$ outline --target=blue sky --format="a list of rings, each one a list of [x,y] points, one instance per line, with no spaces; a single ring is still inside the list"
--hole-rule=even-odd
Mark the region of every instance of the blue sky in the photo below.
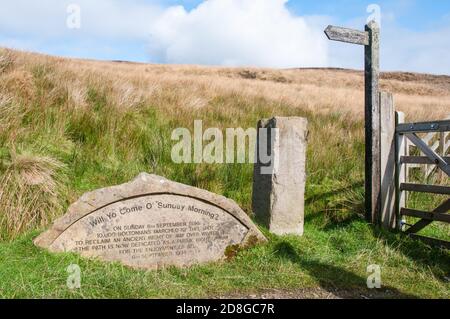
[[[156,0],[42,0],[38,1],[26,0],[0,0],[0,46],[4,46],[62,56],[111,60],[126,60],[139,62],[272,67],[278,68],[295,67],[329,67],[362,68],[362,47],[329,42],[321,32],[329,24],[333,24],[362,29],[369,15],[366,8],[375,3],[381,9],[382,53],[382,69],[446,74],[450,74],[450,62],[447,55],[450,50],[450,0],[390,0],[376,1],[348,0],[315,0]],[[68,22],[79,22],[79,27],[68,27]],[[75,4],[78,11],[68,10],[69,6]]]
[[[402,26],[412,30],[425,30],[445,22],[445,19],[449,17],[450,11],[450,1],[446,0],[386,0],[382,1],[340,0],[334,1],[324,0],[310,1],[292,0],[288,6],[295,12],[302,12],[302,14],[317,14],[335,16],[342,21],[350,20],[361,15],[369,5],[374,3],[379,5],[384,12],[395,14],[397,23]]]

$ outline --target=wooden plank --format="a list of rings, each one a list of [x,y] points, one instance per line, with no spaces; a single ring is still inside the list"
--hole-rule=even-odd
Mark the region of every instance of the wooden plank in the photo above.
[[[403,191],[407,191],[423,193],[437,194],[444,195],[450,195],[450,186],[430,185],[418,184],[406,183],[402,183],[400,186],[400,190]]]
[[[325,30],[325,34],[326,34],[329,40],[342,42],[361,45],[369,45],[369,36],[368,32],[345,28],[334,26],[329,25]]]
[[[444,156],[445,154],[445,142],[446,136],[445,132],[440,132],[439,134],[439,138],[437,151],[440,155]]]
[[[433,222],[431,221],[422,219],[406,231],[408,233],[416,233],[418,232]],[[433,213],[437,213],[441,214],[446,213],[450,210],[450,199],[446,201],[434,210],[433,209]]]
[[[436,167],[434,166],[427,165],[425,171],[425,177],[428,178],[431,176],[436,169]],[[443,171],[438,171],[441,172]]]
[[[437,239],[431,238],[426,237],[415,234],[409,234],[409,235],[412,239],[419,240],[431,246],[446,249],[450,249],[450,242]]]
[[[418,164],[425,165],[423,164],[432,165],[437,165],[437,163],[431,159],[427,157],[423,156],[401,156],[400,161],[403,164]],[[450,162],[450,157],[443,157],[443,158],[447,163]]]
[[[421,168],[425,177],[426,178],[430,178],[429,177],[436,169],[435,165],[437,165],[434,161],[430,160],[424,160],[427,162],[421,162],[421,165],[416,164],[409,164],[408,168]],[[423,136],[422,140],[427,146],[431,140],[435,138],[437,134],[440,134],[441,139],[442,137],[442,133],[444,136],[449,133],[444,132],[440,132],[436,133],[432,132],[434,133],[428,133],[424,138]],[[438,147],[440,146],[440,139],[439,139],[430,147],[432,151],[438,151]],[[439,179],[443,179],[443,173],[440,169],[438,172]],[[411,146],[416,147],[418,147],[409,140],[407,141],[412,144],[411,145]],[[439,152],[437,153],[444,154],[446,153],[445,152]],[[449,162],[444,157],[444,161]],[[422,165],[426,165],[424,166],[420,166]],[[423,154],[423,152],[420,153]]]
[[[424,174],[427,179],[431,176],[436,169],[436,166],[432,165],[425,165],[424,170],[425,170]],[[439,146],[439,140],[437,140],[430,148],[431,150],[438,153],[439,154],[438,148]],[[443,134],[443,132],[437,132],[439,133],[434,133],[435,135],[439,134]],[[439,171],[440,175],[442,172],[440,169]],[[426,144],[428,144],[427,142]]]
[[[411,234],[418,233],[418,232],[426,227],[432,223],[434,221],[426,220],[422,219],[412,226],[406,230],[406,233]]]
[[[445,156],[447,152],[446,151],[445,142],[447,137],[450,133],[448,132],[439,132],[435,133],[429,133],[424,137],[422,139],[426,144],[430,144],[431,141],[437,137],[437,139],[430,148],[441,156]],[[434,163],[429,163],[422,167],[425,177],[428,178],[436,171],[436,166],[434,166]],[[444,176],[443,171],[439,170],[437,172],[437,178],[441,180],[445,177]],[[446,120],[450,120],[450,115],[444,119]],[[446,160],[448,164],[450,161]]]
[[[405,218],[400,215],[400,210],[402,207],[406,207],[406,200],[407,192],[400,191],[400,184],[407,182],[408,174],[408,169],[406,165],[402,165],[399,158],[409,155],[409,147],[408,145],[409,141],[404,135],[398,134],[396,136],[396,181],[395,185],[396,189],[395,204],[395,212],[397,220],[397,227],[399,230],[403,230]],[[396,112],[396,125],[400,124],[405,122],[405,114],[402,112]]]
[[[431,146],[429,146],[431,150],[432,149],[434,151],[438,152],[439,144],[440,144],[439,141],[437,141]],[[444,132],[440,132],[438,133],[442,133]]]
[[[366,145],[365,152],[365,191],[366,213],[366,219],[370,222],[375,224],[380,220],[381,202],[381,183],[380,130],[380,114],[379,91],[379,27],[375,21],[371,21],[365,28],[369,38],[369,44],[365,46],[365,141]]]
[[[433,221],[437,221],[441,222],[450,223],[450,215],[448,214],[444,214],[429,212],[405,208],[402,208],[401,213],[401,215],[419,218],[426,220]]]
[[[434,132],[430,133],[428,133],[424,138],[423,136],[423,141],[428,144],[430,143],[433,138],[434,138],[436,133]]]
[[[396,132],[401,134],[408,133],[416,133],[439,132],[443,132],[450,131],[450,120],[444,120],[442,121],[425,122],[411,123],[399,124],[396,129]]]
[[[446,155],[445,143],[446,139],[446,132],[440,132],[439,135],[439,142],[438,140],[439,145],[437,151],[437,153],[441,155],[443,158],[445,162],[450,163],[450,160],[445,158],[444,156]],[[443,175],[442,171],[439,171],[438,174],[438,178],[442,180],[444,176]]]
[[[449,176],[450,176],[450,165],[439,155],[434,151],[429,148],[427,144],[425,144],[415,133],[409,134],[405,134],[407,138],[417,146],[421,152],[434,161],[439,168],[443,171]]]
[[[396,229],[395,201],[395,169],[396,165],[395,146],[395,131],[396,123],[393,97],[392,93],[380,92],[380,140],[381,190],[381,204],[380,225],[386,229]]]

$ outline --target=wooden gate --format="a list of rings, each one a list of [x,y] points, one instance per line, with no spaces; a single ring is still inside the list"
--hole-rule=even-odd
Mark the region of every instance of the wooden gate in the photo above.
[[[432,211],[423,211],[412,209],[406,207],[406,192],[416,192],[432,194],[446,195],[450,196],[450,186],[409,183],[407,165],[421,165],[434,166],[444,174],[444,179],[448,180],[450,173],[450,157],[445,156],[449,147],[450,141],[447,143],[447,136],[446,132],[450,132],[450,120],[416,123],[402,123],[403,115],[399,114],[397,118],[396,128],[395,132],[396,136],[397,171],[396,178],[396,189],[397,195],[396,212],[399,222],[398,227],[414,238],[419,239],[431,244],[440,246],[450,249],[450,242],[424,237],[416,234],[433,222],[439,222],[450,223],[450,214],[446,214],[450,209],[450,197]],[[408,225],[405,221],[404,216],[419,218],[421,219],[413,225]],[[409,148],[410,144],[417,148],[421,156],[409,156]],[[432,133],[438,133],[436,142],[430,139]],[[428,145],[431,141],[440,147],[435,147]],[[428,134],[423,138],[418,137],[422,132]],[[428,168],[425,172],[426,177],[428,177],[429,171]],[[439,149],[441,154],[436,151]]]
[[[400,229],[414,237],[449,248],[450,243],[417,236],[417,233],[434,221],[450,223],[450,215],[446,214],[450,208],[450,198],[431,212],[420,211],[407,208],[407,192],[418,192],[434,194],[450,195],[450,186],[415,184],[408,182],[408,166],[417,165],[425,165],[425,173],[429,176],[437,167],[447,178],[450,174],[450,158],[445,156],[450,144],[447,139],[450,128],[450,120],[418,123],[404,123],[404,114],[400,112],[395,112],[394,101],[392,94],[387,92],[381,92],[379,86],[379,50],[380,30],[376,21],[370,21],[363,31],[333,26],[326,27],[325,33],[330,40],[364,46],[365,56],[365,166],[365,195],[366,219],[370,222],[391,230]],[[418,217],[420,221],[406,229],[404,220],[405,216]],[[414,145],[420,151],[417,156],[409,156],[409,145]],[[418,134],[429,133],[423,140]],[[435,132],[440,137],[440,141],[436,144]]]

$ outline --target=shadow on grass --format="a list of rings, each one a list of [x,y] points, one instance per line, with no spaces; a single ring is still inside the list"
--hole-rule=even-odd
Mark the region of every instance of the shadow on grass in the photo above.
[[[373,236],[382,240],[383,244],[397,250],[413,261],[426,267],[437,267],[448,275],[450,274],[450,255],[449,251],[428,245],[418,240],[411,239],[404,234],[398,231],[392,232],[375,226],[371,226]]]
[[[310,197],[305,200],[305,205],[308,205],[313,203],[317,201],[323,200],[341,193],[346,193],[344,192],[350,191],[356,188],[364,187],[364,181],[359,181],[352,184],[342,188],[333,190],[333,191],[326,192],[319,194],[314,195]]]
[[[363,219],[365,207],[363,199],[357,198],[358,193],[353,190],[364,187],[364,181],[359,181],[350,185],[334,190],[311,196],[305,202],[306,205],[314,206],[313,205],[318,202],[323,205],[323,207],[317,208],[313,208],[313,212],[305,216],[305,223],[316,223],[322,219],[321,228],[325,231],[332,230],[345,227],[351,224],[355,221]]]
[[[342,268],[312,260],[301,258],[291,244],[285,242],[281,242],[275,246],[275,254],[281,259],[287,260],[291,262],[299,265],[302,269],[306,270],[308,274],[318,282],[321,288],[338,297],[343,298],[397,298],[408,299],[419,298],[416,296],[403,293],[395,288],[385,286],[381,289],[367,289],[367,279],[359,276]]]
[[[324,201],[326,205],[325,211],[321,213],[317,212],[305,216],[305,223],[314,223],[318,220],[323,219],[323,226],[320,228],[325,231],[331,231],[340,228],[344,228],[351,225],[354,221],[364,221],[364,198],[356,200],[345,196],[341,199],[333,203],[331,199],[335,196],[351,191],[354,188],[359,188],[364,186],[364,182],[360,181],[349,186],[320,194],[312,196],[306,200],[306,204],[313,205],[315,201]],[[435,267],[450,276],[450,253],[439,248],[430,246],[420,241],[414,240],[399,232],[391,232],[372,225],[370,228],[374,237],[381,239],[384,245],[396,250],[413,261],[426,267]],[[343,210],[354,213],[343,213]]]

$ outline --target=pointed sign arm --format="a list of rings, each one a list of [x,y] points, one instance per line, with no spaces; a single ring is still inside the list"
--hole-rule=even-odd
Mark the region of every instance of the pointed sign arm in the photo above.
[[[325,33],[329,40],[355,44],[362,45],[369,45],[369,36],[368,32],[351,29],[333,26],[329,25],[325,30]]]

